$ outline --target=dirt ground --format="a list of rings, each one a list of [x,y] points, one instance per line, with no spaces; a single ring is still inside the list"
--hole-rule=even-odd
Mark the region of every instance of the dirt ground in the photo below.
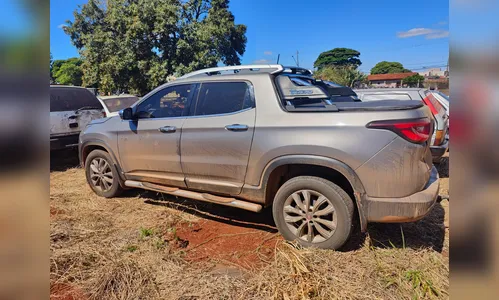
[[[369,224],[368,234],[355,233],[347,244],[339,251],[302,249],[294,244],[285,242],[278,233],[269,209],[257,214],[227,207],[140,190],[129,190],[121,198],[107,199],[96,196],[86,184],[84,170],[78,167],[77,153],[72,151],[51,153],[50,211],[51,225],[51,299],[289,299],[330,299],[335,298],[364,299],[449,299],[449,226],[448,222],[449,200],[440,200],[428,216],[418,222],[405,224]],[[448,155],[439,166],[441,181],[441,195],[448,196]]]

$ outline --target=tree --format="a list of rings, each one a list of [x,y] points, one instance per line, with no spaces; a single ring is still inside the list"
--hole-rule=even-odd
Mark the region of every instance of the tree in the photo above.
[[[315,72],[314,76],[319,79],[324,80],[331,81],[344,86],[353,87],[356,82],[361,82],[366,79],[366,75],[361,72],[357,70],[355,66],[343,66],[333,67],[329,66],[323,68],[316,72]]]
[[[424,76],[423,76],[419,74],[414,74],[414,75],[407,77],[402,80],[403,84],[406,84],[410,86],[414,86],[418,87],[423,83],[425,79]]]
[[[65,60],[57,60],[53,61],[52,68],[52,74],[54,82],[59,84],[68,85],[81,86],[82,84],[83,71],[82,70],[82,60],[78,58],[72,58]]]
[[[400,73],[404,73],[411,72],[411,70],[405,69],[402,64],[398,62],[393,62],[384,61],[377,63],[371,70],[371,74],[383,74]]]
[[[233,14],[228,9],[229,0],[90,0],[74,12],[75,22],[68,21],[64,30],[71,38],[72,42],[78,49],[83,61],[83,85],[91,87],[98,87],[102,92],[126,91],[142,95],[161,84],[168,81],[169,76],[180,76],[188,72],[203,68],[216,66],[220,63],[227,65],[237,65],[241,63],[241,56],[245,53],[246,40],[246,25],[235,25]]]
[[[51,52],[50,51],[49,67],[49,73],[50,83],[53,83],[54,82],[53,73],[53,57]]]
[[[346,48],[335,48],[326,52],[322,52],[314,63],[314,67],[320,70],[321,69],[327,66],[353,66],[356,68],[361,65],[361,61],[358,57],[360,56],[360,52],[352,49]]]

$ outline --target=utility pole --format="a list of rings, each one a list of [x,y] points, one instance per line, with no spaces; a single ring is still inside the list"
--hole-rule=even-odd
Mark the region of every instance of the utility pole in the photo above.
[[[449,58],[448,56],[447,68],[446,66],[447,76],[449,76]]]

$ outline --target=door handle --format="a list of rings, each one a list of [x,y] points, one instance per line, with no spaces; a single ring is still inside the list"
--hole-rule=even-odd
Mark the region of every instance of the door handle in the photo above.
[[[248,130],[248,126],[247,125],[237,124],[231,124],[233,125],[229,125],[225,126],[225,129],[231,131],[237,131],[235,132],[242,131],[246,131]]]
[[[165,133],[172,133],[176,132],[176,127],[174,126],[163,126],[165,127],[160,127],[159,130],[160,132]]]

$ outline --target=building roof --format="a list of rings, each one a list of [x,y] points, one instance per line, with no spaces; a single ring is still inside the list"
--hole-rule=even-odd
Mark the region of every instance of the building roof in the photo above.
[[[410,72],[406,73],[398,73],[386,74],[382,74],[368,75],[368,79],[369,81],[386,80],[400,80],[405,78],[411,76],[418,74],[419,73],[413,72]]]

